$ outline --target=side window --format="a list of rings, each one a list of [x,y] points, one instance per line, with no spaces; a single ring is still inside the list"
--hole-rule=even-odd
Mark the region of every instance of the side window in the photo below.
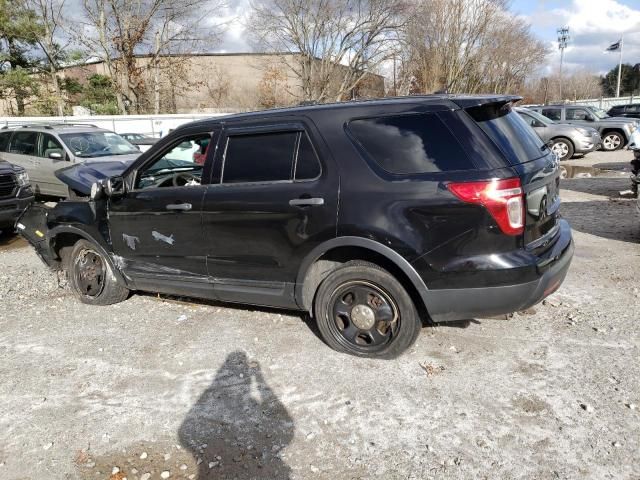
[[[46,158],[50,158],[51,153],[58,153],[64,158],[65,153],[63,148],[60,143],[56,138],[51,135],[47,134],[43,134],[41,151],[39,156]]]
[[[11,136],[11,132],[1,132],[0,135],[0,152],[3,152],[8,150],[9,141]]]
[[[146,165],[138,174],[136,181],[136,189],[142,189],[165,187],[185,187],[201,185],[203,166],[211,139],[211,134],[198,134],[180,138],[163,154],[150,164]]]
[[[222,182],[226,184],[232,183],[265,182],[291,180],[295,148],[298,132],[274,132],[261,134],[232,135],[228,136],[223,170]]]
[[[546,108],[542,110],[542,114],[552,120],[556,121],[561,120],[561,109],[557,108]]]
[[[584,109],[567,108],[566,111],[566,120],[585,120],[591,117],[590,116]]]
[[[625,109],[626,113],[636,113],[640,112],[640,104],[634,104],[627,106]]]
[[[522,113],[519,112],[520,117],[530,126],[532,126],[532,127],[536,125],[536,119],[529,115],[528,114]]]
[[[9,151],[16,154],[32,155],[36,155],[38,134],[37,132],[20,131],[15,131],[10,144]]]
[[[306,132],[301,132],[294,178],[297,180],[304,180],[315,179],[320,175],[321,171],[319,160],[316,153]]]
[[[348,128],[357,141],[373,160],[386,171],[395,174],[415,174],[444,171],[469,170],[475,167],[457,140],[436,114],[420,114],[355,120],[350,122]]]

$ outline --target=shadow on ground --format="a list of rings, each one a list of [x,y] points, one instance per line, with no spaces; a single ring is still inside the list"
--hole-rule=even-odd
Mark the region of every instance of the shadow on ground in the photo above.
[[[164,425],[171,424],[171,411],[162,412],[162,416],[146,410],[142,404],[138,415],[149,420],[157,430],[153,439],[142,439],[136,443],[99,457],[93,457],[91,450],[76,451],[74,461],[81,479],[107,478],[111,480],[172,478],[194,480],[217,479],[289,479],[291,470],[282,457],[283,449],[291,443],[294,437],[295,427],[292,417],[265,380],[259,362],[249,359],[243,351],[236,351],[229,354],[210,385],[199,397],[187,413],[178,430],[179,446],[170,441],[159,441],[154,438],[170,438],[173,432],[161,430]]]
[[[574,230],[604,238],[632,243],[640,243],[640,222],[635,207],[636,199],[613,199],[609,200],[580,202],[564,202],[561,208],[562,216],[567,219]]]
[[[11,250],[27,246],[27,242],[13,232],[13,228],[6,228],[3,230],[0,229],[0,250],[4,251]]]

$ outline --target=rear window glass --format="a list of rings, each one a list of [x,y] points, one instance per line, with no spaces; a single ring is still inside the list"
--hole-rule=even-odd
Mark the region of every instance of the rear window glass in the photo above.
[[[411,174],[474,169],[474,165],[451,132],[436,114],[420,114],[356,120],[349,122],[349,131],[373,161],[386,171],[395,174]]]
[[[486,134],[500,149],[512,164],[524,163],[539,158],[545,154],[543,141],[517,113],[512,110],[510,104],[502,105],[486,105],[467,109],[467,111]]]
[[[0,152],[6,151],[7,149],[11,133],[12,132],[3,132],[5,133],[0,133]]]
[[[295,148],[298,132],[280,132],[275,133],[229,136],[225,157],[223,176],[223,183],[238,183],[279,181],[291,179]]]
[[[561,109],[557,108],[544,108],[546,109],[542,109],[542,115],[543,115],[555,121],[561,120]]]

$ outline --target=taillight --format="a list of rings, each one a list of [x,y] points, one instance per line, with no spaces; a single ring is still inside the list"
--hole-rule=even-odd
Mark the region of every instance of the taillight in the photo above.
[[[484,206],[496,221],[503,233],[510,235],[521,235],[524,230],[524,201],[520,178],[511,178],[509,179],[496,179],[489,181],[467,182],[458,182],[450,183],[446,186],[456,197],[465,202]]]

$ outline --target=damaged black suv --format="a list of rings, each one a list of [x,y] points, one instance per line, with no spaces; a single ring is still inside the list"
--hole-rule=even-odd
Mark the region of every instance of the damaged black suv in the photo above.
[[[55,208],[31,207],[17,226],[50,267],[67,270],[71,286],[82,302],[101,305],[124,301],[132,291],[139,290],[307,311],[315,318],[323,338],[334,349],[356,355],[389,358],[397,355],[414,343],[424,321],[448,321],[503,314],[528,308],[556,290],[565,278],[574,250],[570,228],[560,215],[558,162],[545,144],[510,107],[520,97],[434,95],[292,108],[236,115],[195,122],[178,128],[131,164],[78,165],[57,173],[76,192],[92,193],[89,201],[62,201]]]

